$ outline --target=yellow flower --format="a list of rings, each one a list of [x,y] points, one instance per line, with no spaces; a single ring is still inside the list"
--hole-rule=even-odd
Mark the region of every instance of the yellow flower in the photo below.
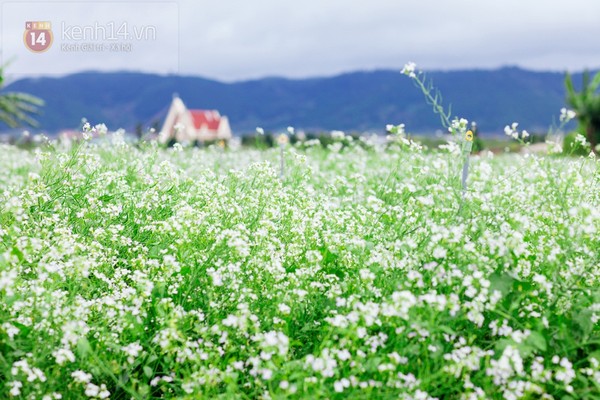
[[[473,141],[473,132],[470,130],[469,129],[466,133],[465,138],[467,141]]]
[[[280,134],[277,139],[278,144],[281,146],[283,146],[287,144],[289,140],[286,134]]]

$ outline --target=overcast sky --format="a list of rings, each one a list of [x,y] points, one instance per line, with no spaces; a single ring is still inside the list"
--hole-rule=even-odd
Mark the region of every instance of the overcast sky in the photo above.
[[[295,1],[273,0],[184,0],[167,2],[145,1],[116,2],[96,1],[0,1],[2,8],[0,39],[2,63],[12,60],[7,72],[13,75],[59,75],[82,70],[130,70],[203,76],[228,81],[256,78],[268,76],[299,77],[327,76],[349,71],[385,68],[400,69],[409,60],[426,69],[493,68],[514,64],[529,69],[562,71],[600,68],[600,1],[596,0],[419,0],[415,1],[393,0],[309,0]],[[25,48],[25,21],[51,21],[53,38],[52,46],[44,53],[34,53]],[[101,34],[112,26],[125,28],[111,37],[98,37],[98,25]],[[77,37],[77,26],[94,28],[95,36]]]

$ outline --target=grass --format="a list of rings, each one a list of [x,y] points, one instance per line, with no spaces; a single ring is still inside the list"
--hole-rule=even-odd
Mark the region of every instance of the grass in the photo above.
[[[600,390],[600,234],[600,165],[596,159],[481,154],[472,156],[467,193],[463,196],[460,184],[460,156],[449,150],[423,151],[415,144],[365,148],[354,143],[327,148],[285,148],[286,176],[279,180],[279,150],[162,149],[153,144],[127,144],[117,139],[98,144],[85,142],[72,148],[51,147],[30,151],[2,145],[0,163],[0,398],[99,398],[393,398],[416,399],[551,398],[596,399]]]

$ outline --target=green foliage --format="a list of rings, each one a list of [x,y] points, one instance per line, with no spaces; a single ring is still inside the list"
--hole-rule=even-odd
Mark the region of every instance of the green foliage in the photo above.
[[[70,149],[40,147],[36,153],[2,145],[0,161],[0,398],[136,398],[290,398],[376,398],[551,398],[595,399],[600,371],[600,274],[598,270],[600,184],[598,161],[587,159],[479,155],[471,159],[470,189],[463,201],[446,169],[457,159],[452,149],[425,152],[395,129],[398,141],[365,151],[359,141],[340,137],[327,147],[284,147],[287,175],[281,180],[275,167],[282,149],[159,148],[154,142],[135,146],[122,141],[80,142]]]
[[[565,85],[567,92],[567,101],[577,114],[580,125],[580,132],[587,132],[587,138],[594,150],[596,145],[600,142],[600,93],[597,92],[600,87],[600,72],[596,73],[592,80],[589,73],[585,72],[583,75],[582,89],[578,92],[576,91],[570,74],[567,73],[565,79]]]
[[[12,128],[17,127],[23,124],[27,124],[33,126],[37,126],[37,121],[31,117],[31,114],[39,113],[39,108],[44,105],[44,101],[37,97],[29,94],[18,92],[5,92],[0,94],[0,122],[3,122]],[[2,88],[4,80],[4,67],[0,67],[0,89]]]
[[[585,156],[589,155],[591,149],[589,144],[586,140],[585,144],[582,143],[581,138],[585,139],[584,135],[577,131],[573,131],[567,134],[563,140],[563,154],[568,155],[572,155]]]

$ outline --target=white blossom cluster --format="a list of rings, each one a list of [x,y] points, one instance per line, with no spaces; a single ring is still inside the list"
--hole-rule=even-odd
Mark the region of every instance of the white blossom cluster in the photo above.
[[[600,362],[597,344],[600,340],[600,162],[595,159],[472,155],[469,188],[463,198],[452,146],[428,153],[416,145],[361,147],[356,140],[333,150],[315,147],[275,149],[265,151],[144,147],[118,142],[85,141],[73,150],[42,148],[32,152],[2,145],[0,154],[0,398],[330,398],[477,399],[582,398],[600,386]],[[277,167],[281,151],[285,154],[286,176],[280,180]],[[393,133],[401,139],[399,125]]]

